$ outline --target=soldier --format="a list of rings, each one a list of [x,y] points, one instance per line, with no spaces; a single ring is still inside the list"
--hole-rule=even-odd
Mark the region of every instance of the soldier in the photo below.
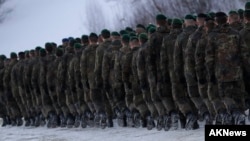
[[[174,71],[174,64],[173,57],[174,49],[174,45],[178,35],[182,32],[182,21],[179,19],[173,19],[171,25],[171,29],[169,34],[164,37],[161,49],[161,61],[160,61],[162,76],[163,77],[162,81],[162,85],[164,85],[165,86],[162,92],[163,93],[166,100],[163,103],[167,111],[165,117],[166,115],[164,122],[164,128],[165,130],[169,130],[169,128],[175,129],[175,131],[178,127],[178,122],[179,118],[178,114],[178,110],[174,102],[172,95],[172,87],[171,83],[173,82],[175,74]]]
[[[31,86],[32,84],[31,90],[33,93],[32,100],[34,104],[35,108],[35,114],[36,112],[35,119],[35,126],[37,127],[41,125],[42,126],[44,126],[46,124],[45,119],[42,113],[42,106],[41,108],[42,102],[40,101],[41,93],[39,83],[40,64],[40,51],[42,48],[38,46],[35,50],[36,57],[34,59],[31,68],[32,66],[31,77]]]
[[[214,27],[214,21],[211,17],[207,17],[204,24],[204,32],[202,32],[202,34],[200,38],[197,42],[195,53],[195,70],[198,83],[198,87],[200,95],[207,107],[209,111],[210,115],[210,117],[214,117],[215,115],[215,111],[213,106],[211,102],[208,97],[208,86],[207,73],[205,63],[205,51],[207,43],[207,36],[210,34]],[[216,88],[217,87],[213,88],[216,89]]]
[[[5,64],[7,59],[5,55],[0,55],[0,79],[1,77],[0,82],[1,80],[0,85],[0,116],[3,120],[2,127],[3,127],[9,124],[9,116],[8,116],[6,107],[4,99],[4,87],[3,82],[4,68],[6,67]]]
[[[90,117],[92,113],[90,111],[87,105],[84,100],[84,93],[81,80],[81,79],[80,61],[82,53],[86,46],[83,48],[81,44],[77,43],[74,46],[75,51],[75,55],[73,59],[70,62],[68,74],[69,76],[69,81],[70,87],[72,94],[73,98],[73,102],[75,105],[78,114],[75,119],[75,127],[77,127],[79,126],[81,121],[82,121],[82,125],[81,123],[82,128],[84,128],[87,126],[87,122],[86,119],[94,118],[92,117],[94,116]],[[88,39],[88,36],[87,37]]]
[[[119,33],[115,31],[114,31],[112,32],[111,33],[111,40],[113,41],[122,39],[121,38],[121,37]]]
[[[115,82],[114,70],[115,56],[121,47],[121,41],[119,40],[114,40],[108,48],[104,52],[102,64],[102,76],[104,89],[106,93],[107,97],[110,102],[112,102],[111,106],[113,110],[115,107],[114,94],[116,85]],[[108,126],[113,127],[113,123],[112,119],[113,117],[112,113],[108,113],[107,115],[108,121]]]
[[[67,38],[63,38],[62,41],[62,47],[64,50],[65,52],[66,47],[70,46],[69,45],[69,39]]]
[[[231,11],[227,14],[229,15],[228,18],[228,22],[231,28],[233,28],[234,30],[241,31],[239,30],[243,29],[243,23],[240,22],[240,17],[238,12],[234,11]]]
[[[244,19],[246,22],[243,29],[240,31],[241,43],[241,51],[242,59],[243,65],[242,63],[243,69],[243,76],[246,92],[248,93],[245,98],[246,98],[246,108],[249,109],[250,109],[250,84],[249,80],[250,76],[250,64],[249,60],[250,50],[250,41],[249,43],[250,35],[249,27],[250,29],[250,10],[245,10],[244,15]],[[250,121],[250,115],[249,113],[248,118]]]
[[[26,97],[24,89],[25,85],[24,87],[23,79],[24,75],[23,75],[25,63],[25,53],[23,52],[19,52],[18,55],[19,59],[17,63],[13,66],[11,74],[11,82],[13,87],[12,88],[12,92],[15,99],[23,117],[24,117],[25,123],[26,121],[25,126],[29,126],[29,115],[27,109],[26,101]]]
[[[103,43],[99,44],[99,45],[96,50],[95,63],[95,67],[94,71],[95,73],[95,77],[96,85],[99,90],[101,94],[106,95],[102,97],[104,97],[105,110],[111,117],[112,113],[112,110],[111,105],[115,105],[113,103],[113,101],[108,100],[108,98],[105,91],[104,90],[103,80],[102,75],[102,68],[103,63],[102,63],[105,50],[107,50],[109,46],[110,46],[112,42],[110,38],[110,31],[106,29],[103,29],[101,32],[102,37],[103,41]],[[95,117],[95,121],[96,119],[99,123],[100,115],[100,113],[96,113]],[[109,99],[111,99],[110,97]],[[94,102],[94,99],[93,100]]]
[[[142,33],[146,33],[146,29],[144,25],[140,24],[137,24],[136,26],[136,30],[135,31],[137,36],[140,37],[138,36]]]
[[[138,58],[136,62],[137,66],[137,70],[139,82],[140,82],[140,86],[143,96],[144,100],[146,103],[150,112],[150,113],[147,117],[146,122],[147,120],[147,129],[150,130],[155,127],[154,118],[158,116],[158,114],[155,106],[151,98],[151,96],[148,79],[147,77],[148,75],[148,71],[146,70],[147,66],[148,63],[146,59],[149,53],[148,53],[149,51],[147,43],[148,40],[146,40],[143,38],[139,38],[140,46],[141,46],[138,51]]]
[[[187,84],[187,88],[189,96],[192,102],[193,102],[199,113],[200,119],[205,119],[207,125],[208,124],[212,124],[212,120],[208,111],[207,107],[200,96],[198,89],[197,79],[195,71],[195,51],[197,42],[200,38],[204,30],[203,31],[205,19],[207,17],[205,14],[201,13],[199,13],[196,19],[196,20],[198,27],[196,31],[190,35],[186,46],[186,50],[184,52],[183,51],[185,60],[184,65],[184,71]]]
[[[103,114],[105,112],[105,108],[103,100],[103,95],[101,89],[98,89],[97,85],[96,87],[95,75],[94,71],[95,67],[93,64],[95,63],[96,59],[96,50],[98,46],[97,41],[98,43],[98,38],[97,34],[93,33],[90,33],[89,38],[89,43],[90,43],[87,47],[82,53],[80,64],[81,72],[82,83],[85,95],[84,94],[84,99],[86,103],[89,107],[91,109],[86,109],[84,114],[85,118],[86,119],[90,122],[92,122],[94,116],[93,113]],[[97,122],[101,122],[99,118],[99,121],[94,121]],[[93,123],[91,123],[90,126],[93,126]],[[105,120],[104,125],[106,122]]]
[[[75,117],[77,113],[75,106],[73,102],[73,95],[70,89],[70,84],[68,74],[69,69],[68,67],[70,63],[74,56],[74,48],[75,40],[73,39],[71,40],[70,41],[70,46],[66,48],[66,51],[62,58],[62,61],[59,63],[58,68],[57,78],[58,80],[58,92],[57,92],[59,100],[59,105],[62,109],[64,114],[65,115],[59,118],[63,121],[61,121],[61,126],[65,124],[65,119],[68,128],[72,128],[74,126],[75,118]]]
[[[166,116],[166,110],[160,98],[161,95],[165,95],[162,92],[163,87],[162,82],[162,78],[160,66],[160,51],[163,39],[163,37],[169,33],[168,24],[166,19],[167,19],[165,15],[160,14],[156,16],[156,21],[158,26],[155,32],[150,35],[148,43],[149,48],[149,53],[147,57],[147,60],[148,64],[146,69],[148,70],[148,78],[151,96],[153,102],[156,108],[159,115],[159,117],[157,117],[157,128],[160,129],[163,127],[163,118],[165,114]]]
[[[245,5],[245,10],[249,10],[250,8],[250,2],[246,2]]]
[[[131,99],[133,104],[129,104],[132,105],[130,109],[132,112],[132,117],[128,116],[128,118],[132,118],[133,123],[135,127],[139,127],[140,126],[140,122],[142,122],[142,127],[146,127],[147,126],[149,130],[152,129],[152,123],[148,123],[148,127],[147,124],[147,118],[150,118],[150,112],[144,100],[142,92],[140,88],[140,81],[139,81],[137,68],[138,52],[140,45],[139,40],[137,37],[131,37],[130,40],[130,45],[131,51],[126,54],[122,59],[124,60],[122,64],[124,64],[122,68],[124,85],[125,85],[126,95],[131,95]],[[139,38],[140,38],[140,40],[147,40],[147,35],[145,34],[140,34]],[[128,124],[132,124],[129,122],[132,122],[128,119]]]
[[[127,53],[130,51],[129,42],[129,38],[130,38],[128,34],[123,34],[122,37],[121,42],[122,46],[117,54],[115,54],[115,61],[114,66],[115,78],[114,93],[115,111],[116,116],[117,114],[117,119],[118,125],[123,127],[126,126],[127,126],[126,119],[126,114],[129,112],[127,107],[130,107],[132,107],[131,106],[133,102],[133,98],[131,95],[127,94],[125,94],[125,89],[123,83],[122,74],[122,70],[123,72],[124,68],[122,68],[123,63],[122,59],[125,55]],[[125,98],[126,96],[126,100]],[[130,109],[132,108],[128,108]]]
[[[50,94],[51,90],[54,91],[54,88],[49,85],[48,84],[51,78],[49,78],[47,77],[49,72],[50,72],[51,67],[49,64],[55,60],[54,49],[53,45],[50,43],[45,43],[45,51],[47,52],[41,52],[42,57],[40,59],[40,65],[39,82],[41,94],[41,98],[43,109],[43,113],[45,117],[48,121],[47,126],[49,128],[55,128],[58,124],[58,119],[55,108],[53,106],[52,101],[50,97]]]
[[[192,15],[186,15],[185,18],[185,27],[182,32],[183,33],[179,34],[177,38],[175,43],[174,54],[174,70],[175,74],[173,78],[172,85],[173,96],[174,100],[182,114],[185,116],[186,120],[186,124],[185,126],[186,130],[197,129],[199,126],[197,120],[198,116],[197,118],[196,110],[189,99],[186,94],[187,92],[187,86],[185,77],[184,72],[184,65],[185,59],[186,59],[184,55],[189,36],[196,30],[194,18]]]
[[[208,37],[208,43],[206,53],[206,65],[210,82],[213,83],[218,84],[218,95],[208,95],[216,108],[216,124],[221,124],[225,125],[229,124],[244,125],[245,123],[244,106],[244,97],[245,91],[242,87],[242,80],[243,82],[242,73],[240,51],[240,38],[238,32],[234,30],[227,25],[227,15],[222,12],[217,12],[215,18],[217,26],[217,30],[214,31],[213,35]]]
[[[35,54],[35,50],[31,49],[28,54],[25,54],[26,58],[24,64],[23,76],[24,92],[26,100],[26,104],[27,112],[28,112],[30,116],[29,119],[27,119],[25,124],[29,124],[26,126],[34,126],[35,124],[35,109],[34,104],[32,100],[32,95],[34,95],[31,89],[32,89],[31,80],[32,66],[34,62],[33,59],[34,61]]]
[[[82,35],[81,38],[82,50],[84,50],[89,44],[89,39],[88,35]]]
[[[11,86],[12,86],[11,76],[12,72],[12,69],[14,65],[18,62],[17,58],[17,54],[13,52],[10,55],[10,61],[4,70],[3,80],[4,92],[4,101],[6,102],[5,105],[7,109],[7,111],[10,117],[12,127],[13,126],[21,126],[23,124],[21,112],[14,97],[13,90]]]

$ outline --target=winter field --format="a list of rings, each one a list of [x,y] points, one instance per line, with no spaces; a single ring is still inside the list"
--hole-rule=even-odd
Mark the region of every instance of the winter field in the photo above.
[[[205,127],[203,122],[199,122],[200,128],[196,130],[190,130],[188,131],[184,129],[180,129],[167,131],[159,131],[155,128],[151,130],[144,128],[119,127],[116,120],[114,120],[114,128],[107,128],[103,129],[94,127],[90,128],[91,127],[84,128],[78,127],[80,128],[59,128],[61,127],[51,129],[46,127],[47,126],[41,127],[24,127],[24,125],[20,127],[14,127],[10,126],[4,127],[0,127],[0,141],[204,141]],[[246,120],[247,125],[250,125],[250,122]],[[0,124],[2,124],[2,119],[0,119]],[[249,111],[246,111],[247,116]]]

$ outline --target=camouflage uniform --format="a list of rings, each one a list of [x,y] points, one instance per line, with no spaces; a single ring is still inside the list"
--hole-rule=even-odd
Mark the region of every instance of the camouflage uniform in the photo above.
[[[230,27],[235,30],[239,31],[243,29],[243,24],[240,22],[234,22],[230,24]]]
[[[211,115],[214,116],[215,114],[215,110],[211,102],[208,97],[208,86],[207,73],[205,63],[205,51],[207,43],[207,39],[208,35],[211,31],[210,31],[207,33],[204,32],[201,37],[202,38],[198,40],[195,52],[195,69],[198,83],[198,87],[200,95],[207,107]],[[211,84],[210,87],[211,89]],[[216,87],[215,88],[216,90]]]
[[[207,107],[200,96],[198,89],[197,79],[195,71],[195,53],[197,41],[199,40],[203,32],[204,32],[203,27],[204,26],[200,26],[195,32],[190,35],[187,43],[186,48],[183,53],[184,53],[183,57],[185,58],[184,67],[184,72],[187,84],[187,88],[190,99],[191,99],[195,106],[199,111],[199,115],[203,117],[206,114],[208,114],[208,110]]]
[[[35,62],[36,63],[37,63],[35,57],[31,57],[31,58],[25,60],[24,73],[23,82],[25,86],[24,91],[25,89],[26,100],[27,108],[29,109],[27,109],[30,114],[30,115],[32,119],[35,115],[35,103],[33,103],[34,91],[32,90],[34,90],[32,86],[31,79],[32,72],[32,68]]]
[[[162,85],[164,85],[165,86],[162,92],[162,93],[166,94],[160,99],[165,99],[163,102],[164,105],[167,111],[167,114],[171,115],[171,112],[175,112],[178,111],[173,99],[172,92],[172,84],[174,75],[174,64],[173,60],[174,46],[177,36],[183,31],[180,29],[172,29],[170,32],[170,34],[165,36],[163,40],[163,42],[161,50],[161,61],[160,61],[162,76]]]
[[[192,113],[192,114],[196,113],[196,108],[195,110],[190,100],[187,96],[187,88],[186,81],[184,73],[184,64],[185,60],[184,51],[185,51],[188,40],[189,35],[191,35],[196,29],[196,27],[194,26],[189,26],[184,28],[181,34],[179,34],[176,40],[175,44],[174,55],[173,60],[174,58],[174,69],[175,75],[173,75],[172,80],[172,84],[173,96],[174,100],[182,114],[186,116],[187,116],[188,113]]]
[[[84,91],[82,82],[81,78],[81,74],[80,61],[82,53],[82,52],[85,48],[86,47],[79,49],[76,50],[76,53],[74,57],[70,62],[68,74],[69,74],[69,82],[71,91],[73,95],[73,103],[74,103],[78,113],[78,115],[82,115],[86,110],[90,110],[89,109],[86,102],[84,97],[86,94]]]
[[[106,95],[111,105],[111,108],[114,109],[115,107],[114,99],[113,99],[115,84],[116,86],[115,82],[114,69],[115,58],[115,54],[118,52],[121,47],[121,45],[114,45],[113,43],[117,42],[121,42],[117,40],[115,41],[112,42],[112,43],[104,52],[102,66],[102,76],[104,89],[106,93]],[[108,113],[107,112],[108,116],[112,116],[112,112]]]
[[[81,81],[83,86],[84,94],[84,99],[86,103],[90,109],[92,113],[98,112],[105,112],[103,100],[103,96],[101,92],[101,90],[96,87],[95,75],[94,71],[95,67],[93,64],[94,64],[96,60],[95,61],[96,48],[99,46],[92,44],[94,45],[89,45],[82,53],[80,64],[81,76]]]
[[[62,59],[58,66],[58,70],[57,77],[58,80],[57,85],[57,98],[58,96],[59,105],[61,108],[63,112],[65,117],[72,119],[73,117],[77,112],[75,106],[73,102],[73,96],[71,91],[70,90],[69,78],[67,74],[68,74],[69,68],[68,69],[69,64],[72,59],[74,55],[73,47],[67,47],[67,51],[62,57]]]
[[[114,93],[114,97],[115,107],[117,107],[120,111],[124,111],[125,107],[130,107],[127,105],[131,105],[128,103],[132,103],[133,101],[127,99],[127,95],[125,93],[125,89],[123,83],[122,75],[122,71],[124,70],[122,67],[123,64],[122,59],[125,55],[125,54],[129,52],[130,50],[129,46],[127,45],[128,46],[123,46],[115,55],[114,72],[115,78]],[[126,99],[125,101],[125,97],[126,95]]]
[[[242,59],[243,65],[242,63],[243,69],[243,76],[246,92],[249,93],[245,96],[246,100],[246,106],[249,110],[250,106],[250,80],[249,82],[250,76],[250,56],[250,44],[249,40],[250,36],[249,32],[250,28],[250,23],[246,23],[244,27],[245,28],[240,31],[241,43],[241,51]]]
[[[158,116],[158,113],[154,104],[152,100],[149,85],[149,81],[147,77],[148,75],[148,70],[146,69],[148,65],[147,59],[146,61],[148,54],[149,51],[147,43],[144,43],[141,47],[138,52],[138,59],[136,63],[137,65],[138,78],[140,83],[140,88],[141,88],[144,100],[145,101],[152,116],[154,118]]]
[[[160,50],[162,45],[163,37],[167,34],[169,33],[169,29],[165,26],[161,26],[157,28],[156,32],[150,35],[149,42],[148,40],[149,53],[146,59],[147,63],[148,64],[146,68],[148,71],[148,79],[150,90],[152,100],[156,108],[159,115],[160,116],[162,116],[166,114],[166,110],[160,98],[160,96],[162,96],[165,94],[161,91],[165,88],[164,87],[162,84],[162,77],[160,65]]]
[[[0,79],[1,77],[0,82],[0,117],[4,119],[6,119],[8,115],[7,116],[6,105],[4,99],[4,87],[3,83],[4,67],[5,67],[4,64],[4,60],[1,60],[0,58]]]
[[[21,112],[14,97],[14,96],[13,92],[14,88],[10,86],[12,86],[11,75],[13,66],[18,62],[16,59],[11,59],[7,66],[5,67],[4,72],[3,78],[4,94],[4,101],[6,102],[5,105],[7,108],[8,115],[9,115],[11,120],[13,121],[17,119],[15,118],[20,118],[22,117]],[[15,88],[17,89],[16,86]]]
[[[219,98],[221,98],[221,102],[218,98],[217,99],[218,95],[214,95],[209,97],[212,101],[218,100],[218,104],[214,105],[214,106],[218,115],[217,118],[221,115],[233,115],[237,113],[244,114],[244,95],[245,93],[242,87],[242,79],[243,81],[242,74],[241,62],[240,51],[240,40],[239,35],[236,31],[231,29],[227,24],[223,25],[219,25],[215,30],[213,35],[208,37],[208,44],[206,52],[206,65],[209,77],[210,82],[214,83],[218,82],[218,88]],[[232,121],[228,121],[230,125]],[[237,119],[234,120],[237,122]],[[228,123],[223,123],[226,124]]]
[[[95,79],[97,87],[99,90],[97,91],[102,91],[101,93],[105,95],[104,98],[105,111],[109,113],[110,115],[112,112],[111,104],[112,105],[113,105],[112,101],[109,101],[105,93],[107,93],[104,90],[103,80],[102,75],[102,69],[103,65],[102,63],[105,50],[107,50],[111,43],[111,41],[112,40],[108,39],[106,40],[100,44],[99,45],[96,50],[95,65],[95,71],[94,69],[95,75]]]
[[[12,87],[12,91],[14,98],[15,98],[19,108],[20,109],[23,116],[26,121],[29,117],[28,111],[27,110],[28,108],[26,102],[26,95],[24,89],[25,85],[24,87],[23,79],[24,77],[23,72],[25,64],[25,58],[22,58],[20,57],[19,61],[13,66],[12,71],[11,78],[12,86],[16,86],[14,87]]]

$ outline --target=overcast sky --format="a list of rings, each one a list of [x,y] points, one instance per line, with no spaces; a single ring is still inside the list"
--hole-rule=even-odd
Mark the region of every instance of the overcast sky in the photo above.
[[[46,42],[54,42],[60,44],[62,38],[67,37],[79,37],[84,34],[89,34],[90,31],[84,26],[85,16],[86,4],[90,0],[11,0],[4,6],[9,7],[14,9],[12,13],[10,13],[4,23],[0,25],[0,41],[1,45],[0,50],[0,54],[4,54],[9,57],[10,52],[16,52],[33,49],[37,46],[41,46],[43,47]],[[91,0],[91,3],[99,2],[102,7],[101,7],[106,13],[110,13],[111,9],[101,0]],[[110,19],[112,18],[112,14],[109,14]],[[89,2],[87,6],[90,6]]]

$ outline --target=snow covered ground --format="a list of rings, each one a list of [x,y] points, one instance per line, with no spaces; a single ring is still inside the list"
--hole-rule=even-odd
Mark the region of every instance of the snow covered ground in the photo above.
[[[204,141],[204,125],[199,125],[202,127],[197,130],[186,131],[185,129],[180,129],[173,131],[158,131],[154,128],[155,129],[149,131],[145,128],[139,128],[119,127],[115,124],[113,128],[109,128],[103,129],[93,127],[93,128],[88,127],[84,129],[80,127],[78,128],[59,128],[49,129],[46,127],[39,127],[37,128],[20,126],[22,127],[10,127],[12,126],[4,127],[0,127],[0,141],[155,141]],[[116,124],[116,120],[114,121]]]
[[[157,131],[155,127],[153,130],[148,130],[145,128],[138,128],[120,127],[116,124],[116,120],[114,120],[114,127],[110,128],[102,129],[93,127],[93,128],[88,127],[86,128],[59,128],[49,129],[46,127],[40,127],[36,128],[32,127],[23,127],[25,126],[17,127],[8,126],[6,127],[0,127],[0,141],[204,141],[205,131],[205,127],[203,122],[199,122],[200,128],[196,130],[189,130],[181,129],[169,131]],[[247,125],[250,125],[250,121],[246,121]],[[0,124],[2,124],[2,119],[0,119]],[[248,114],[248,111],[245,113]]]

